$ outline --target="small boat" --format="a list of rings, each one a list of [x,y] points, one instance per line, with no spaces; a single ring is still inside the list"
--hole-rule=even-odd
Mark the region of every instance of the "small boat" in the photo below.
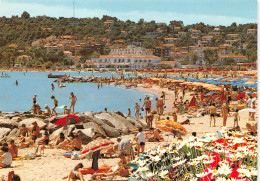
[[[1,78],[11,78],[11,76],[7,75],[2,75]]]
[[[60,88],[65,87],[67,86],[64,84],[60,84],[59,86]]]

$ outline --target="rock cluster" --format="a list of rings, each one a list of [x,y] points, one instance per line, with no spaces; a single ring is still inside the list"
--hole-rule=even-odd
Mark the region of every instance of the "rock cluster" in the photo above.
[[[67,129],[65,131],[63,126],[50,123],[50,118],[43,116],[39,116],[28,113],[9,113],[8,114],[2,113],[0,115],[0,141],[8,141],[11,139],[16,139],[16,137],[19,133],[19,128],[24,124],[29,128],[31,128],[34,121],[36,121],[41,129],[41,134],[43,134],[47,129],[50,134],[50,140],[55,140],[59,135],[62,131],[67,137],[73,133],[77,132],[83,140],[83,144],[86,144],[91,141],[94,135],[97,134],[101,135],[104,137],[119,137],[117,136],[128,134],[130,129],[140,128],[141,127],[146,129],[147,125],[136,119],[128,116],[120,112],[112,112],[108,113],[98,112],[99,113],[90,112],[76,114],[83,121],[77,124],[68,125]]]

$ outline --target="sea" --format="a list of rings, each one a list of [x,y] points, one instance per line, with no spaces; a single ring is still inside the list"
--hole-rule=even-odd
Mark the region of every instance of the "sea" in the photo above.
[[[62,112],[65,105],[69,107],[71,102],[69,99],[70,94],[72,91],[77,98],[75,109],[75,112],[82,112],[80,113],[91,111],[95,112],[104,111],[104,107],[111,111],[119,111],[127,114],[130,107],[132,117],[134,114],[134,108],[136,101],[141,106],[143,105],[143,101],[146,95],[150,96],[152,103],[152,107],[155,108],[155,101],[156,95],[132,89],[126,89],[125,86],[105,85],[101,88],[99,90],[96,83],[65,83],[66,87],[60,88],[54,81],[55,79],[48,78],[48,74],[51,73],[54,75],[86,76],[88,76],[115,77],[122,76],[114,73],[104,73],[72,72],[2,72],[8,74],[11,78],[0,78],[0,111],[13,113],[14,112],[23,112],[28,111],[32,108],[33,102],[32,98],[36,93],[37,97],[37,102],[43,110],[46,103],[51,109],[54,105],[53,101],[50,96],[54,95],[59,102],[58,108],[55,110],[58,112]],[[52,82],[56,88],[52,92],[51,86]],[[135,76],[132,74],[126,74],[123,76]],[[14,83],[18,80],[18,86]],[[0,75],[2,75],[1,71]]]

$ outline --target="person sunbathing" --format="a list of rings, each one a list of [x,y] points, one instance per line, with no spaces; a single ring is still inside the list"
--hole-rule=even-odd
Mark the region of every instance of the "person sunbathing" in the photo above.
[[[82,163],[78,163],[80,164],[77,164],[74,168],[69,174],[69,175],[62,178],[63,179],[69,178],[68,179],[68,181],[73,180],[78,178],[81,180],[79,181],[84,181],[84,179],[82,173],[78,171],[78,169],[83,168],[83,164]]]
[[[81,150],[82,142],[81,138],[80,138],[78,133],[75,133],[74,136],[75,137],[73,141],[66,146],[66,150],[67,149],[74,151],[75,150],[76,151],[80,151]]]
[[[152,128],[151,130],[151,134],[152,135],[148,136],[148,141],[151,142],[159,142],[161,138],[160,137],[158,129],[156,129]]]
[[[31,139],[26,142],[25,141],[21,143],[19,147],[20,149],[23,148],[29,147],[29,146],[34,144],[34,141],[30,138]]]
[[[38,145],[48,145],[49,143],[49,136],[48,132],[45,132],[43,138],[42,139],[38,141]]]
[[[29,135],[29,132],[31,132],[29,128],[27,128],[25,124],[22,124],[22,128],[21,126],[19,134],[18,136],[23,135],[21,136],[25,136],[24,137]]]
[[[130,160],[128,156],[127,158],[123,152],[120,152],[119,155],[120,160],[116,166],[112,167],[109,172],[105,174],[105,173],[94,175],[93,175],[91,179],[96,179],[96,177],[101,176],[101,177],[104,176],[106,177],[111,176],[115,176],[117,175],[121,177],[129,177],[131,175],[130,168],[129,163],[130,165]]]
[[[58,138],[55,143],[54,147],[56,147],[56,148],[60,147],[60,144],[65,141],[65,138],[64,133],[60,133]]]
[[[18,147],[14,144],[14,140],[11,139],[10,142],[10,146],[8,147],[10,154],[11,152],[12,158],[16,158],[18,155]]]

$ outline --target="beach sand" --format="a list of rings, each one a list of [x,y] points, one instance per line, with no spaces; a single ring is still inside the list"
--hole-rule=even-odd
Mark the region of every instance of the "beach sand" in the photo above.
[[[37,158],[33,160],[13,161],[12,166],[14,168],[8,168],[0,169],[0,175],[7,175],[9,171],[13,171],[20,176],[22,181],[60,181],[65,176],[74,168],[77,163],[83,163],[84,167],[90,167],[92,162],[91,160],[71,160],[70,158],[66,158],[62,155],[67,151],[58,149],[45,149],[45,155]],[[188,130],[188,134],[184,137],[189,137],[193,131],[197,132],[197,136],[201,137],[202,136],[206,135],[206,133],[213,133],[218,130],[219,130],[222,125],[222,118],[220,117],[216,118],[216,127],[209,127],[209,122],[210,118],[208,114],[207,116],[196,118],[189,118],[193,124],[183,126]],[[162,91],[166,91],[166,108],[165,112],[173,112],[172,104],[174,96],[174,92],[166,89],[162,89],[157,86],[147,89],[141,86],[136,89],[143,91],[151,93],[160,96]],[[150,142],[146,143],[146,149],[153,149],[159,146],[176,142],[176,139],[172,135],[168,136],[163,131],[160,135],[164,138],[165,142]],[[118,158],[104,158],[99,160],[99,166],[106,165],[112,166],[116,165],[119,160]],[[248,112],[240,113],[241,121],[239,121],[239,124],[242,129],[244,129],[248,119]],[[36,147],[29,147],[31,148],[19,149],[19,156],[30,154],[35,152]],[[233,117],[228,117],[227,123],[227,127],[229,128],[233,127]],[[178,115],[178,123],[187,119],[186,115]],[[134,134],[121,136],[124,138],[129,138],[133,140]],[[114,177],[113,180],[127,180],[127,178]],[[84,175],[84,180],[89,180],[92,175]],[[116,141],[116,137],[110,140]],[[166,119],[166,116],[161,117]],[[188,98],[190,101],[190,95]]]

